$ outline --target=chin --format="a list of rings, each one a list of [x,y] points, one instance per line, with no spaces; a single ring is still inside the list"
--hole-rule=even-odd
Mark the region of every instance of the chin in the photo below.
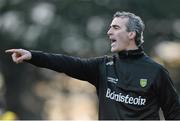
[[[112,49],[111,50],[112,53],[118,52],[118,50]]]

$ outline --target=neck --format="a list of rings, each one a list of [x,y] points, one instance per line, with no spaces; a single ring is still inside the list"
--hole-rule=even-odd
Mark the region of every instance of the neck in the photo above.
[[[126,50],[125,48],[126,51],[131,50],[137,50],[138,48],[136,44],[135,43],[131,43],[135,41],[130,41],[129,46],[127,46]]]

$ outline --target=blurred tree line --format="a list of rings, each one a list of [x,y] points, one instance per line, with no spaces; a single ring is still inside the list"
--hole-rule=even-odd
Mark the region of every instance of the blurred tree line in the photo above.
[[[109,25],[112,19],[112,15],[117,11],[128,11],[134,13],[142,18],[145,23],[146,27],[144,35],[144,41],[145,39],[144,48],[145,52],[151,56],[160,63],[164,65],[169,71],[179,94],[180,94],[180,35],[180,14],[179,10],[180,6],[180,0],[175,0],[171,1],[167,0],[150,0],[152,1],[144,0],[0,0],[0,37],[1,41],[0,46],[0,99],[7,111],[8,109],[16,113],[19,119],[41,119],[46,118],[42,112],[45,100],[46,99],[37,95],[34,90],[43,88],[44,90],[39,91],[49,90],[41,86],[51,83],[52,77],[55,81],[59,79],[59,83],[52,81],[58,84],[64,83],[65,86],[60,88],[59,93],[68,94],[72,87],[66,88],[67,84],[66,83],[67,78],[65,77],[53,78],[58,73],[37,68],[29,64],[21,64],[17,65],[12,62],[9,55],[4,53],[5,50],[11,48],[21,48],[39,50],[48,52],[59,53],[83,57],[87,57],[98,56],[106,54],[110,54],[109,42],[106,35]],[[43,85],[36,87],[39,81]],[[90,91],[89,94],[93,96]],[[82,94],[83,90],[80,91]]]

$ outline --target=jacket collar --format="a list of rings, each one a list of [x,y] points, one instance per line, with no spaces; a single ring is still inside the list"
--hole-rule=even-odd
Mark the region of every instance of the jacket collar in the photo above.
[[[135,50],[124,50],[119,52],[118,55],[120,59],[133,59],[138,58],[144,55],[145,55],[145,54],[142,47],[139,48]]]

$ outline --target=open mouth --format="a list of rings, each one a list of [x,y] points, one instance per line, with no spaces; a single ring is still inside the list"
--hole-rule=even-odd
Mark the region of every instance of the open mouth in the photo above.
[[[110,39],[111,45],[111,47],[114,47],[116,44],[116,40],[114,39]]]
[[[117,41],[114,39],[110,39],[111,43],[113,43]]]

